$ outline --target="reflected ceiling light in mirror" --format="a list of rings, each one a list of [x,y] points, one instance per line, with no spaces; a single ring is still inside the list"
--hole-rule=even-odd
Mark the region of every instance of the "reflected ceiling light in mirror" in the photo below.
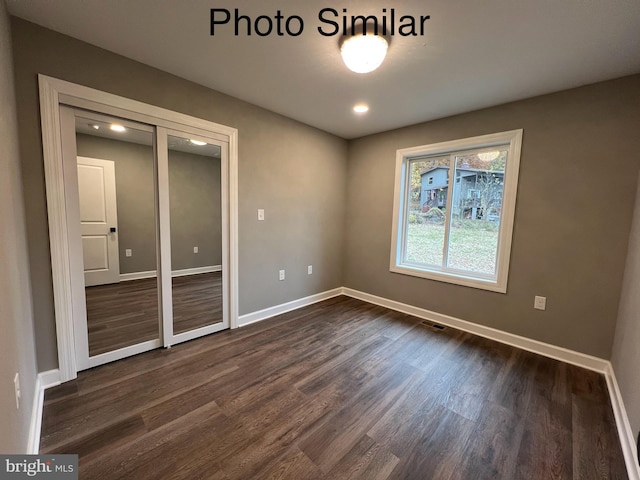
[[[199,146],[203,146],[208,144],[207,143],[202,141],[191,139],[190,138],[190,142],[195,145]]]
[[[486,161],[491,161],[495,159],[499,156],[500,152],[498,151],[490,151],[488,152],[483,152],[478,154],[478,156],[481,160]]]
[[[89,124],[90,127],[96,130],[99,130],[100,128],[100,126],[96,124]]]
[[[123,126],[119,124],[111,124],[110,127],[111,130],[114,131],[118,132],[122,132],[126,131],[126,128]]]
[[[356,29],[348,34],[341,37],[339,45],[343,61],[348,68],[356,73],[368,73],[377,69],[382,63],[386,55],[389,43],[388,39],[383,36],[375,34],[370,24],[366,30],[364,24],[359,24]]]
[[[369,111],[369,106],[365,104],[356,104],[353,108],[354,113],[363,114]]]

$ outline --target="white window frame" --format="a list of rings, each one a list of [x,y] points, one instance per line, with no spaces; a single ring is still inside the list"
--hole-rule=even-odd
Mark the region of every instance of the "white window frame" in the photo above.
[[[390,271],[392,272],[502,293],[506,293],[507,289],[509,266],[515,211],[523,129],[503,132],[397,150],[396,159],[395,185],[390,263]],[[475,150],[488,147],[498,147],[507,148],[508,154],[504,180],[503,198],[499,231],[496,264],[496,274],[492,276],[460,271],[444,267],[409,264],[403,261],[405,244],[405,226],[407,219],[407,198],[410,191],[410,175],[409,162],[414,159],[438,155],[449,154],[463,150]],[[451,213],[451,207],[446,210]]]

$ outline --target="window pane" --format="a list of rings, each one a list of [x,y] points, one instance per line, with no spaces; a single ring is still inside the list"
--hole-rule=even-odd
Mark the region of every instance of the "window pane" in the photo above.
[[[496,263],[504,184],[505,167],[507,159],[507,149],[494,147],[480,152],[456,155],[455,160],[455,177],[447,265],[448,267],[493,276],[496,272]]]
[[[443,263],[443,255],[447,194],[449,182],[449,156],[410,160],[409,165],[410,182],[407,203],[406,229],[405,262],[422,264],[441,267]]]

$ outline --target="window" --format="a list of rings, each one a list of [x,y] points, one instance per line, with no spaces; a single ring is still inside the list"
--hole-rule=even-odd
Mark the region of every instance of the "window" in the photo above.
[[[397,155],[392,245],[390,271],[504,293],[506,292],[508,271],[518,178],[522,129],[436,144],[398,150]],[[449,186],[450,171],[457,181]],[[429,194],[436,189],[437,195]]]

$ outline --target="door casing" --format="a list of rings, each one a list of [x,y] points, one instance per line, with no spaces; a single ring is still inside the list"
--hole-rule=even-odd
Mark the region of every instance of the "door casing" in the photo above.
[[[74,186],[69,184],[63,160],[63,143],[61,129],[61,106],[65,105],[89,110],[184,133],[222,141],[228,145],[228,164],[225,180],[228,184],[225,205],[228,223],[224,240],[228,247],[227,256],[228,286],[224,301],[228,306],[229,328],[238,327],[238,272],[237,185],[238,133],[236,129],[158,107],[39,74],[41,118],[50,242],[60,381],[64,382],[76,378],[78,370],[74,332],[79,314],[84,316],[86,322],[86,305],[84,313],[78,299],[84,292],[84,280],[78,278],[78,271],[82,272],[80,261],[69,253],[72,238],[79,238],[79,226],[69,223],[68,207],[65,195],[68,188],[72,193]],[[158,238],[159,249],[166,249],[170,242]],[[160,274],[170,279],[171,272],[160,266]],[[172,338],[167,339],[163,331],[163,344],[170,347]],[[161,145],[155,145],[157,151],[161,151]],[[162,217],[160,228],[162,237]],[[77,181],[75,187],[77,193]]]

